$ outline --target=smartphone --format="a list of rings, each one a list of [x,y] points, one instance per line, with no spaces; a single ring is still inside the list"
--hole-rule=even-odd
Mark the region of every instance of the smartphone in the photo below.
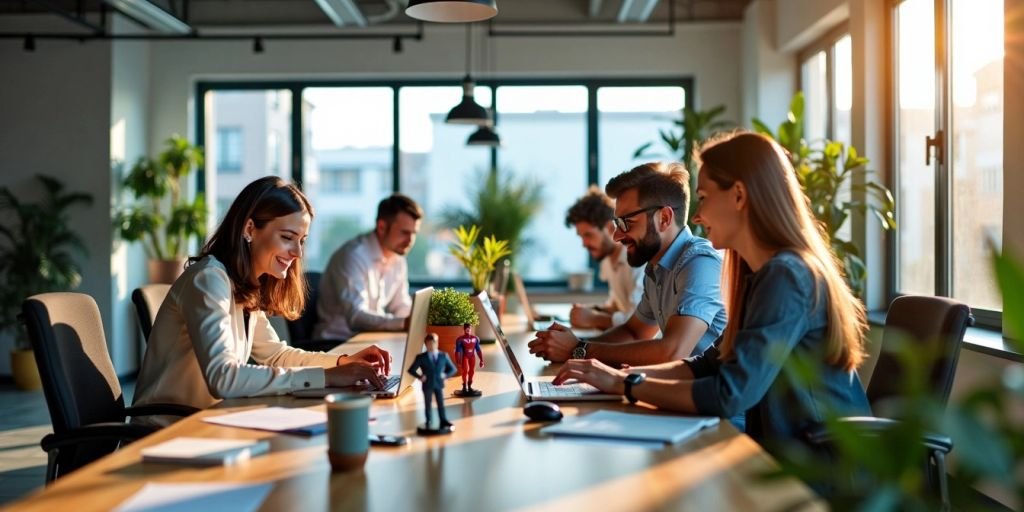
[[[377,434],[369,434],[369,440],[371,445],[382,446],[401,446],[407,444],[408,439],[404,436]]]

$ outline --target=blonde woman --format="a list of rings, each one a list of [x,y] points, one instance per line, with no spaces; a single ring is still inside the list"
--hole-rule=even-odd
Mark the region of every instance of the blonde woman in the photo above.
[[[746,432],[766,446],[798,438],[807,426],[822,421],[829,411],[847,415],[870,414],[870,409],[856,370],[863,358],[862,340],[866,326],[864,307],[845,284],[840,267],[799,186],[794,171],[782,148],[766,137],[742,131],[709,145],[702,152],[697,194],[699,208],[693,221],[702,224],[713,246],[726,252],[723,268],[723,289],[730,320],[721,338],[701,356],[654,366],[615,369],[591,359],[567,361],[555,380],[559,383],[571,378],[590,383],[605,391],[623,393],[630,399],[681,412],[726,417],[746,413]],[[784,367],[797,356],[816,364],[820,371],[810,383]]]

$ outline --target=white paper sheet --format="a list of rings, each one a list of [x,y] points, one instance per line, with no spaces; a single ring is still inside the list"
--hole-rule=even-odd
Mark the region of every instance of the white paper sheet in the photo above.
[[[147,483],[143,488],[116,508],[114,512],[134,512],[138,511],[155,512],[194,512],[198,510],[215,510],[219,512],[255,512],[266,498],[272,488],[272,484],[204,483]]]
[[[203,418],[204,422],[226,426],[282,432],[300,432],[312,434],[325,431],[327,419],[325,412],[299,408],[268,407],[211,417]]]

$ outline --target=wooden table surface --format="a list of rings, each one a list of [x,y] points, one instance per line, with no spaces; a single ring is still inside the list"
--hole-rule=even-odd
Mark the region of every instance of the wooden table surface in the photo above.
[[[825,508],[804,484],[792,478],[766,484],[758,477],[775,466],[771,458],[751,439],[725,422],[677,445],[657,450],[623,443],[603,443],[551,438],[539,433],[540,425],[527,423],[521,409],[525,401],[503,355],[494,344],[484,346],[486,368],[477,370],[474,386],[485,393],[482,397],[461,400],[450,395],[462,385],[458,377],[448,380],[447,415],[457,429],[452,435],[432,438],[416,437],[415,426],[423,421],[422,395],[417,384],[396,399],[373,402],[371,432],[410,435],[410,442],[404,447],[372,447],[364,470],[332,474],[326,455],[326,435],[304,437],[218,426],[201,422],[201,418],[265,406],[324,408],[320,399],[299,399],[287,396],[226,400],[214,408],[200,412],[62,478],[46,488],[11,505],[10,510],[72,511],[111,510],[149,482],[272,482],[274,487],[260,510],[373,510],[406,511],[434,510],[471,511],[522,510],[592,511],[637,510],[772,510]],[[205,468],[141,462],[140,448],[181,436],[271,440],[271,452],[235,466]],[[365,334],[335,350],[351,353],[360,343],[375,342],[395,355],[395,371],[405,370],[401,359],[404,334]],[[527,375],[553,375],[557,368],[529,355],[525,343],[532,336],[522,332],[509,336]],[[577,403],[563,404],[565,415],[572,416],[603,408],[634,412],[659,412],[625,403]]]

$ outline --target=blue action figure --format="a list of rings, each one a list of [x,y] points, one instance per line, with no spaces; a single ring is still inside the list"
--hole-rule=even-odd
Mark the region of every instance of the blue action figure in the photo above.
[[[446,353],[437,350],[438,336],[434,333],[428,333],[424,340],[428,351],[418,354],[408,370],[409,373],[421,381],[424,398],[426,423],[421,427],[417,427],[417,432],[423,435],[451,434],[453,428],[452,424],[448,421],[445,414],[444,399],[445,380],[457,372],[457,368]],[[432,428],[432,400],[436,398],[440,423],[438,428]]]

